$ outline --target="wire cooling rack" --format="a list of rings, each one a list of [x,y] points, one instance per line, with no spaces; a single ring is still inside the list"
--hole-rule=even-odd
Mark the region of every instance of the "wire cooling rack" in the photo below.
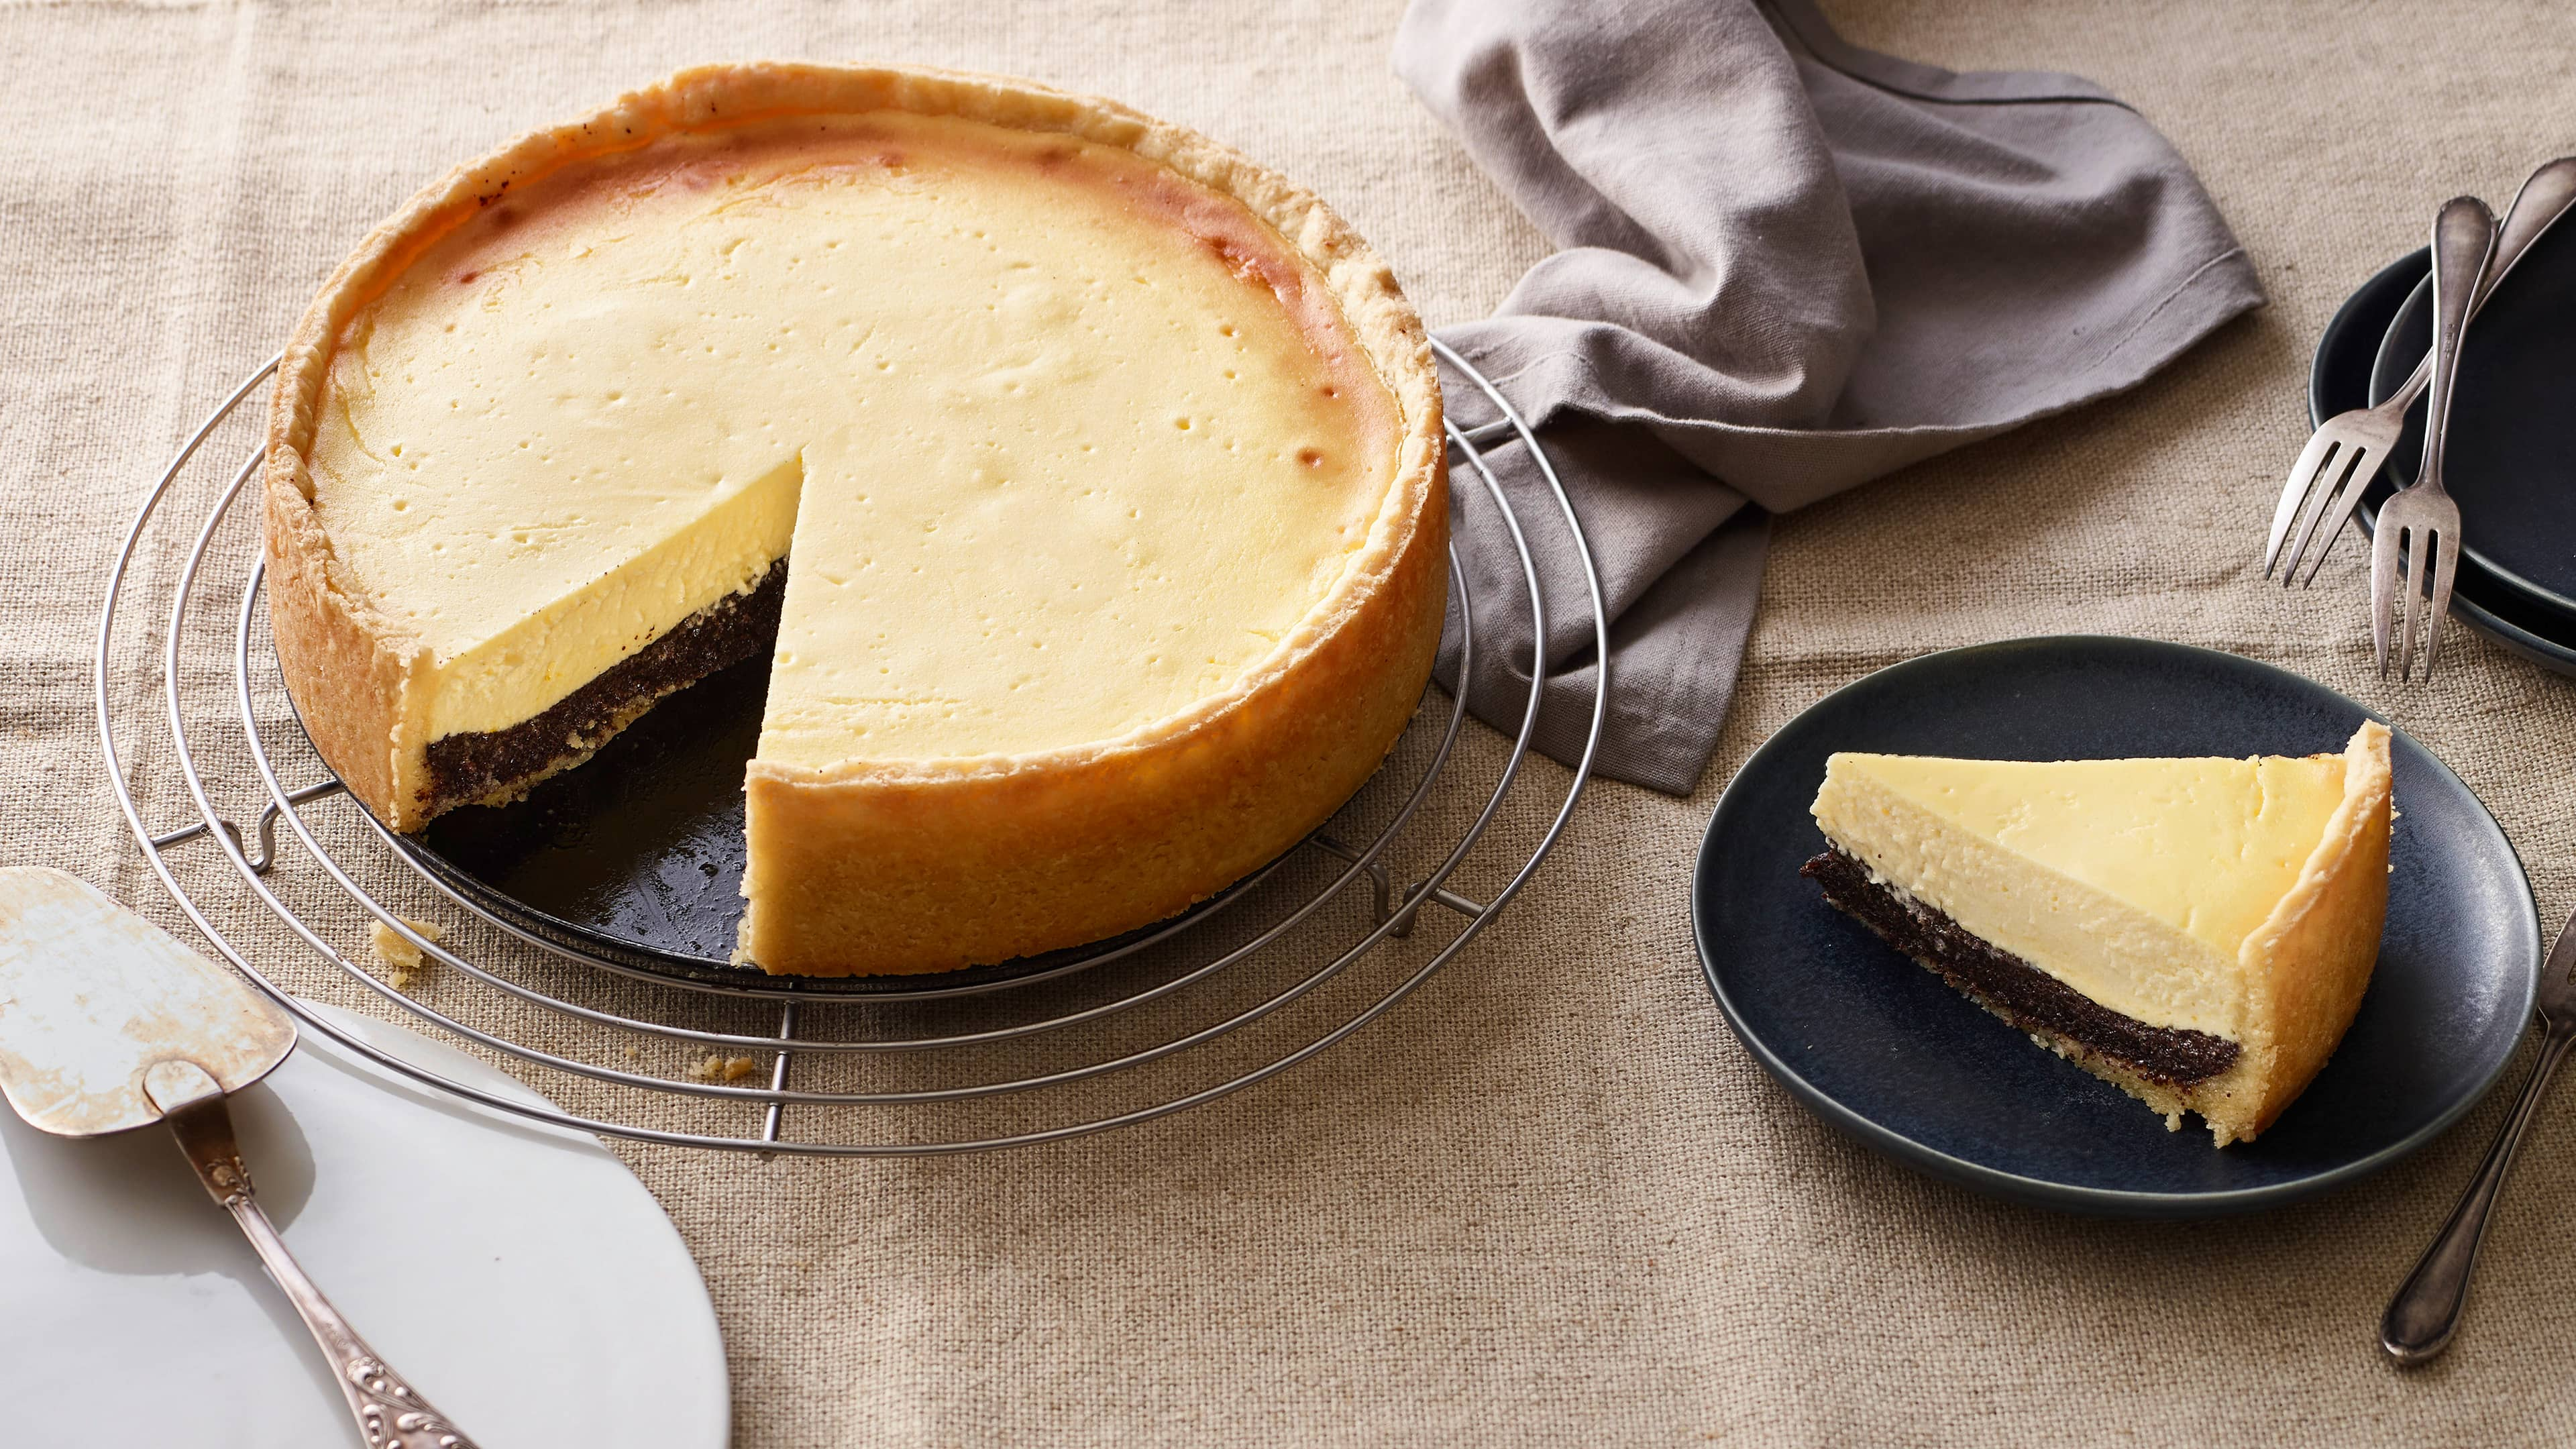
[[[276,360],[241,381],[150,486],[116,557],[99,623],[94,692],[109,781],[146,861],[199,932],[258,987],[313,1030],[420,1084],[507,1114],[624,1138],[699,1148],[863,1157],[968,1152],[1065,1139],[1174,1114],[1276,1076],[1351,1037],[1460,955],[1526,885],[1563,833],[1587,782],[1603,724],[1608,648],[1601,585],[1574,509],[1539,439],[1488,379],[1435,340],[1440,360],[1502,414],[1472,434],[1449,425],[1453,480],[1480,486],[1505,525],[1522,585],[1535,646],[1521,677],[1533,681],[1514,737],[1464,730],[1462,701],[1433,690],[1380,774],[1324,828],[1245,881],[1163,926],[1052,957],[1000,980],[875,984],[864,994],[752,972],[679,979],[429,871],[341,790],[293,720],[265,633],[255,487],[261,464],[253,397]],[[1589,617],[1596,685],[1584,747],[1570,774],[1524,770],[1548,671],[1549,595],[1573,593],[1571,578],[1544,580],[1530,538],[1541,526],[1561,531]],[[405,1059],[302,999],[337,979],[357,985],[410,1022],[496,1055],[570,1111],[491,1093]],[[1494,474],[1485,450],[1515,440],[1534,457],[1555,508],[1524,519]],[[401,991],[367,943],[373,923],[422,953],[424,986]],[[1477,646],[1467,561],[1453,542],[1449,568],[1469,678]],[[171,809],[176,779],[194,822],[152,825],[140,795]],[[237,439],[248,455],[227,480],[200,459],[224,452]],[[183,555],[146,546],[195,525]],[[144,605],[166,585],[158,635]],[[416,928],[414,910],[443,918],[438,932]],[[1543,831],[1521,833],[1552,802]]]

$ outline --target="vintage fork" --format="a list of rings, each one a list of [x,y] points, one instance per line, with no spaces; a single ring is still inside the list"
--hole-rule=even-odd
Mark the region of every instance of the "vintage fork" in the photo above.
[[[2459,550],[2460,512],[2444,489],[2443,460],[2460,350],[2477,284],[2493,248],[2495,220],[2485,204],[2474,197],[2458,197],[2445,204],[2433,225],[2432,296],[2435,330],[2423,456],[2417,480],[2383,505],[2374,534],[2371,580],[2371,621],[2375,655],[2383,677],[2388,672],[2391,627],[2398,629],[2397,676],[2405,681],[2412,667],[2419,604],[2429,595],[2431,611],[2424,628],[2424,679],[2431,677],[2441,624],[2451,599]]]
[[[2430,351],[2406,382],[2378,406],[2347,411],[2326,421],[2312,436],[2289,473],[2272,522],[2264,554],[2266,578],[2278,569],[2284,588],[2298,580],[2300,563],[2308,563],[2304,583],[2312,583],[2401,433],[2405,416],[2430,383]],[[2543,165],[2527,178],[2506,211],[2486,274],[2481,277],[2471,316],[2526,252],[2562,216],[2576,205],[2576,157],[2561,157]]]
[[[2387,1307],[2381,1327],[2382,1350],[2399,1364],[2411,1366],[2429,1361],[2447,1347],[2458,1327],[2486,1228],[2515,1158],[2517,1149],[2555,1073],[2576,1041],[2576,918],[2570,918],[2544,964],[2535,1002],[2542,1046],[2525,1086],[2460,1203]]]

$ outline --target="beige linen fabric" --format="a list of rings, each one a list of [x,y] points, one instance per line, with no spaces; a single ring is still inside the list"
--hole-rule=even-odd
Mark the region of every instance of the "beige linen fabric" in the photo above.
[[[2139,106],[2201,171],[2276,299],[2131,395],[1989,442],[1783,519],[1726,744],[1695,799],[1602,785],[1533,889],[1455,968],[1323,1061],[1195,1113],[1035,1151],[914,1161],[776,1161],[621,1147],[698,1253],[729,1340],[742,1445],[1061,1443],[2501,1444],[2558,1441],[2575,1425],[2576,1268],[2554,1227],[2576,1189],[2576,1102],[2544,1116],[2494,1238],[2466,1336],[2438,1368],[2400,1377],[2374,1360],[2375,1314],[2484,1148],[2498,1102],[2417,1159],[2329,1200],[2249,1220],[2178,1226],[2092,1222],[1996,1204],[1920,1178],[1837,1137],[1768,1083],[1726,1032],[1695,974],[1683,890],[1700,826],[1735,764],[1797,709],[1871,668],[1932,648],[2068,628],[2144,634],[2236,650],[2317,677],[2385,710],[2466,776],[2524,852],[2551,928],[2576,900],[2576,688],[2454,631],[2440,684],[2404,693],[2370,676],[2352,549],[2304,596],[2260,588],[2252,558],[2281,469],[2300,443],[2305,357],[2338,299],[2384,260],[2418,244],[2435,205],[2459,189],[2503,200],[2527,167],[2576,139],[2576,11],[2532,0],[2432,5],[1847,0],[1829,8],[1854,42],[1926,62],[2072,70]],[[1387,71],[1395,5],[1087,3],[1040,6],[45,6],[0,8],[12,83],[0,95],[0,273],[12,282],[0,335],[1,859],[67,866],[175,923],[98,782],[85,667],[100,577],[141,482],[206,407],[276,346],[313,285],[362,229],[444,166],[688,61],[761,56],[903,59],[1014,71],[1112,95],[1211,132],[1314,184],[1387,253],[1434,325],[1482,314],[1541,247]],[[162,752],[135,771],[156,820],[183,818]],[[163,533],[140,578],[157,615],[183,543]],[[289,938],[233,910],[263,960],[296,961]],[[115,691],[138,720],[158,704],[138,657]],[[552,1074],[540,1083],[574,1106],[603,1108],[600,1091]],[[1503,819],[1507,847],[1544,828],[1535,799]],[[221,710],[219,659],[191,674],[205,710]],[[478,994],[451,979],[421,989],[460,1009]]]

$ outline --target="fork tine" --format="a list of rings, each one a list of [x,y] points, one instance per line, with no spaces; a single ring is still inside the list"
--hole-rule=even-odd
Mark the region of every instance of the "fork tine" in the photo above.
[[[2427,564],[2430,536],[2427,530],[2410,525],[2403,534],[2404,556],[2401,585],[2405,609],[2399,641],[2398,680],[2403,683],[2410,679],[2414,659],[2420,609],[2429,579]]]
[[[2459,552],[2458,526],[2454,523],[2439,531],[2434,543],[2435,566],[2430,615],[2426,629],[2424,679],[2428,684],[2432,676],[2440,630],[2450,602]]]
[[[2357,445],[2347,447],[2343,455],[2343,470],[2321,508],[2314,526],[2320,536],[2300,586],[2311,586],[2325,561],[2343,535],[2362,497],[2377,474],[2380,458],[2367,449]]]
[[[2390,509],[2382,513],[2380,527],[2374,539],[2371,576],[2371,626],[2375,658],[2382,678],[2387,674],[2389,637],[2391,617],[2397,606],[2396,587],[2400,535]]]
[[[2271,577],[2276,562],[2285,586],[2294,573],[2334,483],[2331,471],[2340,449],[2340,441],[2329,428],[2316,434],[2303,451],[2292,476],[2298,481],[2299,497],[2287,520],[2276,520],[2282,526],[2282,541],[2275,545],[2275,557],[2267,560],[2266,578]],[[2285,489],[2284,505],[2289,502]]]
[[[2270,578],[2281,558],[2283,548],[2296,521],[2315,504],[2319,476],[2335,445],[2332,427],[2321,427],[2312,434],[2290,470],[2269,531],[2264,556],[2264,578]]]

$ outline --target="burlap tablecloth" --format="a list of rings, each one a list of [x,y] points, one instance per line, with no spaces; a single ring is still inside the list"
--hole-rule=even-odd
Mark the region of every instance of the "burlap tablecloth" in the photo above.
[[[2184,1227],[2087,1221],[2001,1205],[1922,1179],[1839,1138],[1770,1085],[1730,1038],[1697,979],[1684,888],[1698,831],[1735,764],[1794,711],[1866,670],[1928,649],[2035,632],[2101,629],[2225,647],[2312,675],[2390,712],[2478,789],[2523,851],[2551,927],[2576,899],[2569,779],[2576,690],[2458,631],[2432,690],[2386,689],[2370,674],[2352,549],[2304,596],[2260,588],[2252,556],[2281,470],[2301,439],[2305,358],[2335,303],[2462,189],[2502,200],[2529,165],[2576,142],[2576,10],[2529,0],[2416,4],[1835,3],[1855,42],[1951,66],[2060,68],[2096,78],[2162,125],[2206,179],[2276,298],[2134,395],[1961,453],[1783,520],[1725,748],[1694,799],[1601,786],[1535,887],[1459,965],[1323,1063],[1196,1113],[1056,1147],[960,1159],[818,1163],[622,1148],[698,1253],[730,1345],[741,1444],[1039,1442],[2509,1443],[2568,1438],[2576,1403],[2557,1367],[2576,1346],[2576,1268],[2552,1229],[2576,1182],[2576,1109],[2544,1117],[2493,1240],[2468,1332],[2439,1367],[2402,1377],[2375,1360],[2375,1315],[2484,1148],[2500,1103],[2383,1177],[2309,1207]],[[85,665],[100,573],[140,480],[228,384],[274,349],[313,285],[365,226],[444,165],[685,62],[757,55],[903,59],[1020,72],[1112,95],[1205,129],[1312,182],[1384,250],[1434,323],[1480,314],[1541,247],[1387,71],[1394,6],[1089,4],[1040,7],[50,5],[0,8],[1,260],[12,287],[0,331],[2,859],[65,865],[172,919],[96,780]],[[146,582],[166,588],[171,548],[155,547]],[[184,804],[164,780],[148,793],[166,819]]]

